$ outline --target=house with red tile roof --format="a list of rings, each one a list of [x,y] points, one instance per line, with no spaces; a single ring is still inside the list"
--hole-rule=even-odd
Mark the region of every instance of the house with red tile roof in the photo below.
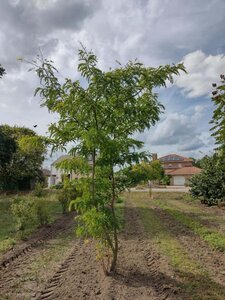
[[[184,186],[188,186],[189,184],[189,180],[193,175],[201,173],[201,169],[193,166],[193,160],[190,158],[175,154],[169,154],[160,158],[159,159],[163,166],[166,176],[167,174],[170,178],[170,183],[171,185]]]

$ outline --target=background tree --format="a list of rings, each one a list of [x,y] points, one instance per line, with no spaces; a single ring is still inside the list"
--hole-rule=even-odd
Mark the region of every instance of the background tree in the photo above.
[[[45,139],[41,137],[36,135],[34,131],[28,128],[22,127],[11,127],[7,125],[0,125],[0,140],[2,144],[0,154],[0,158],[2,162],[0,168],[0,181],[2,190],[25,189],[30,189],[31,183],[37,180],[41,179],[42,174],[41,169],[42,162],[43,162],[46,150],[46,143]]]
[[[205,162],[208,158],[208,155],[203,156],[202,158],[198,159],[192,158],[191,156],[191,158],[193,161],[193,166],[200,168],[203,168],[205,164]]]
[[[211,205],[225,200],[225,157],[224,153],[225,149],[225,76],[220,74],[220,84],[213,83],[212,85],[214,89],[213,94],[212,100],[215,106],[212,119],[210,123],[214,126],[210,129],[213,131],[212,136],[214,136],[216,140],[216,143],[218,146],[216,153],[210,157],[206,156],[202,158],[199,162],[202,172],[191,179],[191,192],[194,197],[200,198],[202,202]]]
[[[14,153],[15,153],[17,146],[15,140],[11,137],[7,135],[4,131],[2,126],[0,126],[0,166],[4,166],[10,162]]]
[[[146,183],[150,180],[151,181],[156,181],[160,182],[163,179],[164,175],[164,170],[159,160],[155,160],[151,161],[143,161],[139,163],[132,166],[128,167],[121,171],[121,172],[129,178],[131,186],[134,186],[141,183]]]
[[[211,122],[211,123],[215,125],[210,129],[214,132],[212,134],[216,139],[216,144],[220,146],[218,147],[224,151],[225,149],[225,75],[220,75],[220,84],[218,85],[215,83],[212,84],[214,90],[212,93],[213,96],[212,99],[216,108],[215,108]]]
[[[56,69],[50,61],[39,58],[33,62],[34,68],[40,79],[41,86],[35,91],[42,96],[42,104],[51,111],[59,114],[59,121],[49,127],[51,137],[54,141],[54,148],[65,148],[68,143],[74,142],[75,146],[71,149],[70,153],[87,159],[91,156],[91,175],[87,174],[81,181],[83,185],[82,196],[77,198],[74,202],[80,213],[78,232],[84,236],[90,235],[98,240],[98,248],[105,251],[101,253],[112,253],[106,257],[112,257],[112,259],[104,265],[105,272],[115,271],[118,249],[118,224],[115,211],[115,204],[119,189],[115,174],[115,166],[123,166],[133,161],[138,162],[140,158],[144,157],[145,153],[137,151],[144,144],[130,137],[136,132],[141,132],[155,124],[159,119],[159,114],[164,109],[157,99],[157,95],[153,91],[153,87],[166,86],[166,80],[172,81],[172,74],[178,75],[180,70],[185,70],[182,64],[172,66],[168,65],[155,68],[146,67],[142,64],[136,61],[105,72],[97,68],[97,58],[92,52],[88,52],[83,47],[79,52],[79,61],[78,70],[87,84],[83,86],[80,82],[67,79],[62,83],[58,78]]]
[[[6,74],[5,71],[5,70],[1,65],[0,63],[0,77],[1,79],[3,75]]]

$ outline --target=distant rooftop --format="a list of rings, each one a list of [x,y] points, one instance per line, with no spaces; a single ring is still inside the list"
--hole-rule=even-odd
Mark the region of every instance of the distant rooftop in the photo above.
[[[160,161],[165,162],[180,161],[192,161],[192,159],[190,158],[185,157],[180,155],[174,154],[169,154],[160,158],[159,159]]]
[[[54,165],[66,159],[72,158],[72,156],[68,155],[63,155],[61,156],[53,162],[52,163],[51,165]]]

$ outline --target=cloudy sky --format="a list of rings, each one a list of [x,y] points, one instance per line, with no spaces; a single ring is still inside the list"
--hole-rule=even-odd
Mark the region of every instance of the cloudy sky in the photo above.
[[[145,142],[145,149],[162,155],[173,152],[188,156],[200,157],[214,148],[214,142],[209,133],[209,122],[212,116],[213,106],[210,99],[211,87],[212,82],[218,81],[219,75],[225,73],[225,0],[94,0],[0,0],[0,62],[6,70],[7,74],[0,81],[0,123],[13,125],[26,126],[34,129],[32,125],[39,124],[35,129],[39,134],[46,134],[48,126],[56,117],[52,115],[44,108],[40,108],[39,99],[33,96],[35,87],[39,84],[34,74],[28,71],[28,66],[17,61],[18,56],[30,60],[36,56],[40,47],[44,56],[53,59],[62,76],[80,79],[76,69],[77,63],[77,50],[81,41],[88,49],[93,50],[99,58],[99,66],[105,70],[116,65],[115,60],[125,63],[130,59],[137,58],[148,66],[157,66],[161,64],[183,62],[189,74],[183,74],[175,80],[175,84],[159,91],[159,98],[165,107],[165,112],[161,116],[160,122],[153,128],[137,136]]]

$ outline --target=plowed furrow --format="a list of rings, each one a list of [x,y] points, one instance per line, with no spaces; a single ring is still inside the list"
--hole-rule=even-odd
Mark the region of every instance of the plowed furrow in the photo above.
[[[48,282],[46,285],[45,289],[33,298],[32,299],[40,300],[49,299],[50,299],[53,294],[55,289],[60,286],[61,281],[63,277],[68,270],[70,266],[70,265],[76,258],[76,254],[78,250],[79,245],[76,245],[73,249],[71,253],[61,265],[58,270],[54,275]]]
[[[17,250],[16,248],[12,251],[10,251],[4,255],[3,259],[0,262],[0,275],[1,275],[1,271],[8,272],[4,269],[6,269],[14,263],[14,267],[16,267],[15,262],[16,261],[23,256],[25,256],[31,252],[35,248],[41,245],[54,238],[60,233],[66,232],[71,225],[73,224],[74,215],[73,213],[65,217],[64,217],[58,220],[53,224],[52,223],[51,227],[46,228],[40,232],[40,236],[36,238],[33,238],[30,242],[22,244]],[[1,281],[1,276],[0,278]]]
[[[32,257],[37,255],[42,251],[43,247],[38,247],[46,244],[55,238],[60,234],[62,234],[66,232],[73,226],[74,222],[74,214],[71,214],[66,217],[61,218],[51,225],[51,227],[45,228],[42,231],[35,240],[34,238],[30,241],[28,245],[20,247],[19,249],[10,252],[8,255],[6,254],[4,259],[1,261],[0,268],[0,288],[4,289],[4,293],[7,293],[7,291],[11,290],[22,274],[25,268],[29,267],[29,262]],[[20,281],[23,281],[22,277]]]

